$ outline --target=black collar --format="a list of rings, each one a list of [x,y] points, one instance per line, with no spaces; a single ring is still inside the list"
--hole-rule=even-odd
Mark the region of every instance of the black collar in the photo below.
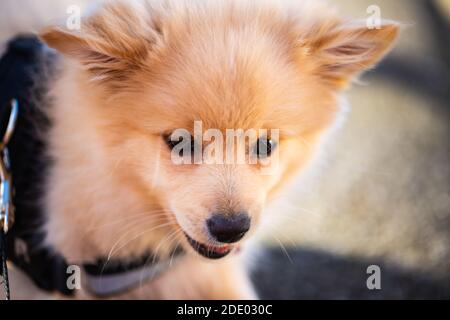
[[[46,155],[46,134],[51,124],[42,110],[46,107],[44,96],[48,79],[54,72],[52,66],[56,56],[50,51],[34,36],[18,36],[9,43],[6,53],[0,58],[0,132],[4,132],[5,123],[9,116],[9,104],[12,99],[17,99],[19,104],[19,113],[16,128],[8,146],[10,156],[14,190],[13,202],[15,209],[15,222],[6,236],[6,248],[7,258],[26,273],[40,289],[51,291],[55,291],[65,295],[73,295],[76,288],[68,285],[71,275],[69,266],[63,256],[51,248],[43,246],[44,234],[42,227],[44,217],[40,203],[42,192],[39,188],[44,185],[44,179],[51,162]],[[119,293],[156,276],[166,269],[173,262],[169,261],[159,261],[150,253],[138,258],[125,261],[110,261],[101,258],[94,263],[85,264],[83,269],[88,290],[94,295],[103,296]],[[170,256],[178,256],[181,250],[177,250]]]

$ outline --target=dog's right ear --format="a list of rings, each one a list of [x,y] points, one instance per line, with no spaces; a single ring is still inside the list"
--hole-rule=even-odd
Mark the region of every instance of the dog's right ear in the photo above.
[[[162,32],[157,19],[149,15],[149,8],[139,7],[121,2],[116,2],[106,5],[93,15],[84,19],[79,30],[70,30],[63,27],[51,27],[44,30],[40,35],[41,39],[50,47],[55,49],[67,57],[77,60],[85,69],[89,71],[94,79],[105,81],[123,80],[132,70],[136,70],[149,55],[155,53],[162,40]]]
[[[384,22],[377,28],[371,29],[366,26],[365,22],[352,22],[334,21],[330,19],[324,22],[321,22],[311,28],[299,46],[302,50],[302,54],[315,61],[316,65],[313,72],[326,82],[336,88],[340,89],[345,88],[352,79],[363,71],[372,67],[382,59],[390,50],[395,42],[400,30],[400,24],[393,22]]]

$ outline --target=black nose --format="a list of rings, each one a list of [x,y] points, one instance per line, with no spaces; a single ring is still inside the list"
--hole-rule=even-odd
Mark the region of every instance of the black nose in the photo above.
[[[250,228],[250,218],[247,213],[243,213],[224,215],[226,214],[216,213],[211,216],[207,221],[207,225],[210,233],[217,241],[225,243],[232,243],[237,241],[241,239]]]

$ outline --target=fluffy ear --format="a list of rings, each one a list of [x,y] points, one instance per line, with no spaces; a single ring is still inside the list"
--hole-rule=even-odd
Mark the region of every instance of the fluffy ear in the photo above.
[[[374,66],[389,50],[397,37],[399,30],[399,26],[394,23],[389,23],[381,25],[379,29],[369,29],[365,25],[353,23],[351,24],[331,23],[314,30],[302,43],[303,49],[308,55],[316,57],[314,72],[323,79],[329,83],[340,88],[345,87],[348,82],[355,76],[367,69]]]
[[[84,68],[89,71],[95,80],[123,80],[127,75],[138,67],[159,43],[161,37],[160,28],[156,25],[156,21],[148,14],[149,8],[141,8],[120,2],[115,2],[106,5],[93,15],[83,19],[80,30],[71,30],[61,27],[51,27],[44,30],[40,35],[41,39],[50,47],[54,48],[64,55],[79,61]]]

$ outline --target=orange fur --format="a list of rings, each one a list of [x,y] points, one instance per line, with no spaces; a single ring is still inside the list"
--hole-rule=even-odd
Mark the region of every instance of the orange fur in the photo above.
[[[398,27],[394,24],[383,25],[381,29],[370,30],[343,20],[332,10],[316,2],[302,1],[295,4],[285,1],[156,1],[113,2],[84,20],[81,31],[71,31],[58,27],[47,28],[41,35],[42,39],[63,54],[62,72],[50,93],[55,102],[49,114],[55,123],[50,136],[51,156],[56,160],[48,184],[49,192],[46,198],[48,242],[62,252],[70,261],[79,262],[110,254],[116,257],[138,256],[150,248],[165,256],[172,247],[179,244],[193,254],[159,279],[132,293],[127,297],[174,298],[251,298],[255,296],[245,277],[240,256],[234,255],[211,264],[196,255],[186,242],[181,230],[195,236],[198,241],[209,242],[204,230],[204,223],[209,214],[217,208],[248,211],[252,217],[251,234],[256,230],[266,203],[295,173],[305,169],[341,111],[338,99],[342,88],[358,73],[374,65],[388,50],[396,37]],[[160,136],[177,128],[191,129],[195,120],[202,120],[204,129],[251,128],[281,129],[279,166],[273,175],[260,175],[257,167],[249,165],[201,165],[175,167],[170,160],[170,152]]]

